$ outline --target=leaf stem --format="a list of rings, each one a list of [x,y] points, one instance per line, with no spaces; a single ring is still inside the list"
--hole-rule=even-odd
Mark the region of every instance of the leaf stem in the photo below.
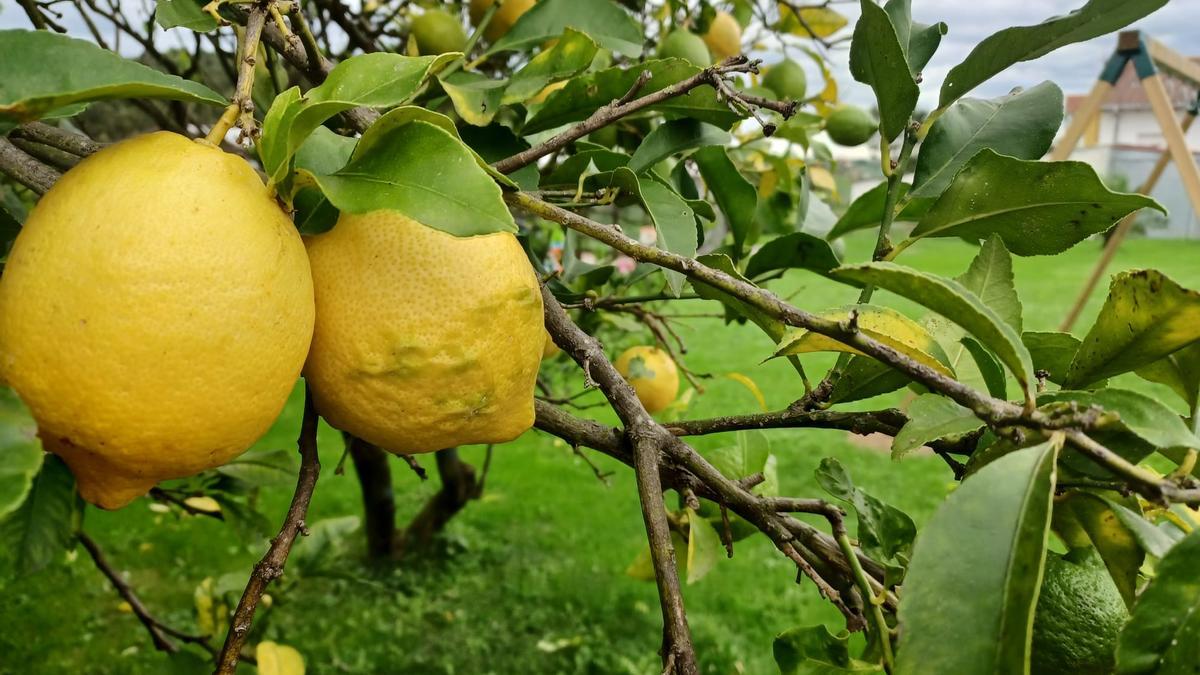
[[[894,669],[894,660],[891,641],[891,633],[882,609],[882,598],[875,595],[847,534],[843,527],[836,535],[836,539],[849,565],[856,584],[863,595],[864,601],[870,605],[870,613],[878,635],[885,671],[891,673]]]

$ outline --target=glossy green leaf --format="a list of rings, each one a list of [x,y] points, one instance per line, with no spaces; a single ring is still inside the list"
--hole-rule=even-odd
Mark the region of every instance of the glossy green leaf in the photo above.
[[[1158,360],[1137,369],[1134,373],[1145,379],[1167,385],[1181,397],[1188,406],[1189,410],[1197,407],[1198,392],[1200,394],[1200,342],[1193,343],[1174,352]]]
[[[1144,559],[1144,552],[1133,534],[1111,508],[1109,501],[1097,495],[1085,492],[1072,492],[1066,498],[1056,501],[1055,508],[1065,510],[1071,514],[1099,553],[1127,607],[1131,607],[1137,592],[1138,573]]]
[[[705,455],[711,464],[723,475],[733,480],[739,480],[761,472],[766,479],[753,490],[756,494],[776,497],[779,493],[778,476],[772,459],[770,437],[762,430],[745,430],[737,432],[734,445],[722,447]]]
[[[1200,339],[1200,292],[1184,288],[1156,270],[1141,270],[1121,273],[1114,277],[1105,304],[1070,365],[1064,385],[1072,388],[1085,386],[1103,378],[1135,370],[1152,363]]]
[[[596,173],[610,172],[629,163],[630,156],[624,153],[607,149],[588,149],[572,155],[561,162],[548,174],[541,181],[542,187],[555,185],[576,187],[582,177],[592,176]]]
[[[771,240],[762,245],[748,260],[745,272],[748,277],[753,278],[778,270],[793,269],[806,269],[825,275],[840,264],[837,255],[826,240],[805,232],[794,232]]]
[[[850,71],[855,80],[871,86],[874,91],[879,111],[880,130],[886,140],[890,141],[896,138],[908,124],[920,93],[911,72],[895,28],[887,12],[871,0],[861,0],[861,15],[855,27],[850,50]]]
[[[1104,231],[1125,215],[1146,206],[1166,212],[1156,201],[1143,195],[1112,192],[1104,185],[1090,165],[1080,162],[1045,162],[1007,157],[985,147],[965,165],[911,233],[910,241],[928,236],[982,239],[997,233],[1012,253],[1019,255],[1045,255],[1059,253],[1092,235]]]
[[[874,285],[916,302],[958,324],[995,353],[1017,378],[1028,398],[1032,398],[1034,378],[1032,360],[1018,333],[993,310],[984,304],[979,298],[956,281],[887,262],[880,262],[839,268],[834,272],[835,276]]]
[[[696,583],[709,573],[720,558],[727,554],[718,534],[711,523],[691,509],[687,509],[689,533],[688,539],[686,565],[687,572],[686,583],[690,585]]]
[[[985,240],[980,250],[964,273],[956,277],[956,281],[976,295],[986,306],[990,308],[1006,323],[1019,333],[1022,328],[1022,307],[1016,291],[1012,267],[1012,259],[1001,238],[994,235]]]
[[[1078,403],[1081,408],[1095,405],[1120,416],[1115,424],[1132,433],[1156,448],[1200,448],[1200,440],[1177,414],[1156,399],[1138,392],[1114,388],[1106,388],[1094,391],[1079,391],[1061,390],[1040,395],[1037,402],[1043,405],[1050,402],[1072,401]]]
[[[483,128],[466,125],[458,131],[462,140],[480,156],[484,162],[490,164],[528,149],[530,144],[515,135],[510,128],[497,124],[493,124]],[[537,189],[540,176],[536,164],[531,164],[507,175],[523,190]]]
[[[256,146],[268,177],[278,184],[286,175],[292,156],[308,136],[326,120],[344,111],[358,106],[375,107],[390,107],[406,102],[415,96],[426,79],[456,57],[453,53],[436,56],[414,57],[378,52],[351,57],[336,65],[322,84],[301,94],[299,87],[293,87],[276,97],[263,120],[262,135]]]
[[[1145,552],[1160,559],[1164,557],[1175,544],[1176,540],[1171,538],[1168,534],[1148,521],[1140,514],[1123,505],[1109,500],[1105,500],[1111,510],[1134,537]]]
[[[38,427],[27,410],[12,390],[3,387],[0,391],[0,457],[4,458],[0,465],[0,520],[11,513],[23,503],[33,484],[34,479],[42,465],[44,454],[36,435]]]
[[[511,29],[490,48],[489,53],[523,50],[542,44],[549,39],[558,37],[569,27],[587,34],[602,47],[632,58],[640,57],[645,39],[642,27],[628,12],[611,0],[542,0],[521,16]]]
[[[942,348],[927,330],[911,319],[890,308],[866,304],[859,304],[836,308],[816,313],[822,318],[846,321],[852,312],[857,316],[857,326],[862,333],[931,368],[951,377],[954,371],[947,365],[949,360]],[[819,352],[838,352],[861,354],[857,349],[827,336],[802,329],[787,332],[774,356],[794,355]]]
[[[693,279],[690,284],[701,298],[720,301],[728,310],[749,320],[755,324],[776,343],[785,335],[786,327],[782,322],[764,313],[757,308],[717,288]],[[742,281],[753,284],[741,274],[728,256],[721,254],[705,254],[696,259],[706,266],[718,269]]]
[[[1044,371],[1049,381],[1060,384],[1064,382],[1071,363],[1079,349],[1081,341],[1069,333],[1053,332],[1023,332],[1022,341],[1030,352],[1035,370]]]
[[[572,77],[586,69],[592,62],[599,48],[595,41],[586,34],[568,27],[554,46],[539,53],[512,75],[503,96],[503,103],[514,103],[524,101],[537,94],[549,83]]]
[[[0,80],[0,135],[7,133],[20,123],[36,120],[66,106],[100,100],[124,98],[159,98],[226,106],[224,97],[200,83],[164,73],[119,55],[88,41],[73,38],[47,30],[0,30],[0,61],[3,65],[3,76]]]
[[[640,178],[627,167],[620,167],[612,173],[612,184],[638,196],[654,223],[657,237],[656,247],[690,258],[695,256],[697,249],[697,236],[695,216],[691,208],[682,197],[652,176]],[[676,271],[664,269],[669,288],[676,296],[681,292],[685,277]]]
[[[468,124],[476,126],[488,126],[499,110],[507,82],[503,80],[496,80],[479,73],[459,70],[447,76],[438,76],[439,82],[451,101],[457,114]]]
[[[910,33],[908,51],[908,59],[910,70],[915,80],[920,75],[940,45],[942,38],[948,31],[947,23],[941,22],[930,24],[924,24],[914,21]]]
[[[831,241],[853,231],[872,228],[877,230],[880,226],[886,201],[887,182],[885,181],[858,196],[849,206],[825,237]],[[911,221],[920,218],[931,204],[932,200],[912,200],[896,215],[896,221]],[[902,183],[898,189],[898,199],[903,199],[908,191],[908,184]]]
[[[923,675],[927,673],[983,674],[1027,672],[1033,616],[1041,581],[1041,571],[1045,555],[1055,477],[1055,447],[1049,442],[998,458],[962,483],[930,519],[917,541],[904,586],[904,597],[899,609],[900,638],[894,671],[898,675]]]
[[[645,70],[652,74],[639,91],[641,95],[650,94],[701,72],[699,68],[681,59],[649,60],[629,68],[614,67],[574,78],[538,109],[522,130],[525,135],[537,133],[585,119],[598,109],[625,95]],[[722,102],[717,99],[715,90],[707,86],[694,88],[683,96],[673,97],[648,108],[679,117],[689,117],[725,129],[729,128],[740,118]]]
[[[883,502],[855,486],[844,466],[835,458],[823,458],[814,473],[818,484],[830,495],[849,504],[855,512],[858,526],[856,535],[861,548],[868,556],[880,561],[899,560],[906,563],[916,534],[916,526],[909,516],[902,511]]]
[[[912,197],[937,197],[948,187],[960,169],[982,149],[989,148],[1003,155],[1028,160],[1037,160],[1047,152],[1063,119],[1064,110],[1063,93],[1056,84],[1046,81],[1032,88],[993,99],[964,99],[957,102],[936,119],[920,148],[911,193]]]
[[[459,236],[468,236],[498,232],[516,232],[516,225],[501,196],[500,189],[486,171],[481,168],[475,155],[457,138],[441,127],[423,120],[416,120],[377,135],[373,139],[363,138],[349,164],[334,174],[312,176],[330,202],[343,212],[360,213],[381,209],[398,211],[428,226]]]
[[[196,0],[156,0],[155,20],[163,29],[170,29],[176,27],[183,27],[198,32],[207,32],[213,30],[217,27],[217,23],[213,16],[203,10],[203,2]]]
[[[971,411],[942,396],[934,394],[923,394],[912,401],[906,412],[909,420],[894,438],[892,445],[892,455],[894,459],[899,459],[926,444],[937,439],[961,435],[981,428],[984,424]]]
[[[1117,672],[1121,675],[1181,675],[1195,672],[1200,656],[1200,578],[1196,572],[1200,565],[1200,531],[1195,531],[1177,544],[1158,564],[1155,576],[1138,599],[1130,618],[1121,634],[1117,654]]]
[[[1007,400],[1007,386],[1006,375],[1002,364],[995,355],[977,340],[970,336],[963,336],[959,341],[972,357],[983,379],[989,395],[1002,400]]]
[[[897,390],[909,384],[911,380],[907,375],[883,363],[868,357],[855,355],[851,357],[842,375],[837,381],[831,391],[829,399],[831,404],[850,402],[870,398]]]
[[[36,573],[63,555],[72,542],[81,506],[75,488],[75,480],[65,463],[55,456],[47,455],[23,503],[0,522],[1,557],[5,558],[17,576]]]
[[[641,173],[666,158],[681,152],[704,146],[723,146],[731,140],[729,133],[715,126],[687,118],[665,122],[650,132],[635,151],[629,163],[629,168],[636,173]]]
[[[691,156],[726,219],[733,237],[735,257],[739,259],[748,237],[753,227],[754,215],[757,208],[757,191],[741,173],[728,155],[726,148],[721,146],[702,147]]]
[[[842,675],[882,673],[884,668],[879,664],[855,659],[850,656],[848,631],[834,636],[825,625],[794,627],[775,637],[773,644],[773,654],[781,675]]]
[[[298,469],[298,458],[295,450],[252,450],[215,469],[220,475],[235,479],[252,486],[294,483]]]
[[[939,107],[943,108],[987,80],[1014,64],[1038,58],[1059,48],[1073,43],[1085,41],[1125,27],[1165,5],[1168,0],[1091,0],[1082,7],[1065,15],[1052,17],[1036,25],[1007,28],[991,35],[975,46],[963,62],[952,68],[944,80],[940,94]]]

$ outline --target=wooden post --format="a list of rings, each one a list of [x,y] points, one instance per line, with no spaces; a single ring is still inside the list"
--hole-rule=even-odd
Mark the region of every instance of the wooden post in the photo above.
[[[1171,155],[1176,165],[1194,211],[1200,216],[1200,172],[1186,142],[1184,132],[1176,120],[1171,102],[1159,75],[1155,74],[1141,79],[1145,93],[1158,120]]]
[[[1098,115],[1101,106],[1112,87],[1110,83],[1102,79],[1097,81],[1091,92],[1074,114],[1070,123],[1059,142],[1051,151],[1049,159],[1053,161],[1067,160],[1088,127],[1093,117]]]

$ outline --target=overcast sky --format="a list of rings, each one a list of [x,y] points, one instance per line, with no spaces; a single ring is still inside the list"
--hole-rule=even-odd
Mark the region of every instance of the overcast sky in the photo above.
[[[1035,24],[1051,16],[1066,13],[1084,4],[1086,0],[912,0],[914,20],[926,23],[945,21],[950,27],[938,51],[924,72],[921,106],[928,110],[936,105],[938,89],[947,72],[967,55],[972,47],[988,35],[1007,26]],[[1115,47],[1116,35],[1106,35],[1088,42],[1064,47],[1035,61],[1017,64],[971,92],[974,97],[1001,96],[1017,86],[1028,87],[1047,79],[1055,80],[1067,94],[1085,93],[1091,88],[1104,62]],[[1184,55],[1200,55],[1200,0],[1170,0],[1167,5],[1134,25]],[[848,54],[845,48],[832,54],[843,98],[864,105],[871,105],[874,97],[868,88],[853,81],[847,69]],[[0,28],[29,28],[28,20],[14,1],[0,0]],[[73,36],[87,37],[86,29],[69,3],[59,3],[65,16],[62,21]],[[121,0],[133,15],[142,17],[152,4],[146,0]],[[835,7],[851,19],[851,27],[858,14],[858,2],[838,2]],[[163,44],[170,44],[184,29],[174,29],[159,37]],[[136,53],[135,44],[126,39],[122,51]]]

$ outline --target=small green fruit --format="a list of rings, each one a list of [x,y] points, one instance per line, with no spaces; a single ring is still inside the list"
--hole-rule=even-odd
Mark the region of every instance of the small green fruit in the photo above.
[[[804,69],[794,61],[787,59],[767,70],[762,82],[764,86],[774,91],[779,98],[791,100],[801,100],[805,98],[807,83],[806,75]]]
[[[855,146],[863,144],[875,134],[878,128],[878,124],[868,112],[856,106],[845,104],[835,110],[826,118],[825,129],[829,136],[834,142],[844,146]]]
[[[711,64],[712,60],[707,46],[700,37],[686,30],[679,29],[672,32],[662,41],[659,51],[660,58],[681,58],[698,67],[703,68]]]
[[[463,28],[458,18],[440,10],[428,10],[413,20],[411,33],[416,42],[418,51],[422,55],[434,55],[449,52],[461,52],[466,45],[467,37]]]
[[[1092,549],[1074,551],[1062,556],[1051,553],[1047,559],[1032,632],[1031,671],[1033,675],[1068,673],[1075,675],[1106,675],[1115,671],[1116,661],[1115,653],[1120,633],[1129,616],[1125,605],[1100,556]]]

